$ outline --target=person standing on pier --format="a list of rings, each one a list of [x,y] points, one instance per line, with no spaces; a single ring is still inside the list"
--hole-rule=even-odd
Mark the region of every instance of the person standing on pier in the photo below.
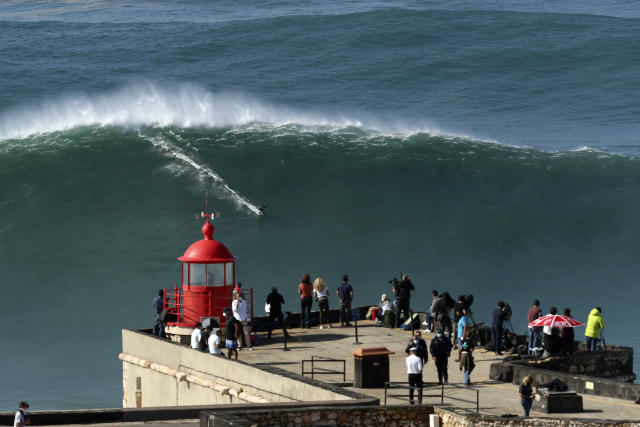
[[[164,325],[164,321],[162,318],[162,313],[164,309],[164,290],[160,289],[157,296],[154,298],[153,303],[155,314],[155,320],[153,330],[153,335],[163,338],[165,337]]]
[[[528,354],[531,355],[534,348],[540,347],[542,327],[529,327],[529,333],[530,335],[528,345]],[[541,316],[540,301],[536,299],[533,304],[533,306],[529,308],[527,317],[528,319],[528,324],[534,321]]]
[[[29,404],[27,402],[21,401],[19,404],[19,408],[15,415],[14,422],[14,427],[22,427],[31,424],[31,420],[30,419],[25,417],[24,413],[24,409],[25,410],[29,408]]]
[[[532,389],[532,384],[534,381],[533,377],[528,376],[523,379],[522,385],[521,383],[519,390],[521,400],[521,404],[524,410],[524,417],[529,417],[529,413],[535,396]]]
[[[328,329],[332,327],[329,321],[328,314],[329,309],[328,296],[329,291],[322,278],[318,276],[314,281],[314,288],[313,293],[316,300],[318,304],[319,312],[320,329],[323,329],[323,325],[326,320]]]
[[[502,300],[497,302],[498,308],[495,309],[493,313],[492,329],[493,347],[494,351],[496,355],[502,355],[501,348],[502,350],[503,321],[504,322],[506,315],[504,310],[505,304]]]
[[[251,339],[251,334],[252,328],[250,322],[250,318],[246,302],[243,295],[242,290],[236,294],[236,297],[232,304],[232,309],[235,319],[238,320],[241,333],[240,335],[242,343],[242,348],[238,342],[238,348],[239,350],[247,346],[249,350],[253,350]]]
[[[470,311],[467,307],[462,307],[462,314],[459,320],[458,319],[456,334],[457,339],[458,355],[456,362],[460,360],[462,350],[461,343],[466,333],[470,328],[471,324]]]
[[[342,278],[342,282],[337,291],[337,295],[340,300],[340,322],[341,326],[352,326],[349,322],[351,318],[351,304],[354,294],[352,286],[349,283],[349,277],[345,274]]]
[[[409,319],[410,313],[410,303],[411,291],[416,290],[408,275],[406,274],[402,276],[402,280],[395,286],[393,287],[393,291],[396,295],[396,328],[400,326],[400,318],[402,314],[404,320]]]
[[[408,380],[410,389],[409,394],[410,404],[415,404],[414,397],[414,391],[416,387],[418,390],[418,403],[422,405],[423,387],[423,380],[422,376],[423,366],[422,360],[417,355],[418,347],[411,347],[409,350],[409,354],[406,358],[406,363],[408,375]]]
[[[566,355],[575,355],[575,347],[574,342],[575,338],[574,329],[573,327],[561,327],[562,352],[562,353]],[[563,314],[567,317],[572,317],[571,310],[570,308],[565,308]]]
[[[231,308],[225,307],[223,310],[223,315],[226,319],[225,328],[225,347],[229,350],[227,355],[229,359],[234,355],[236,360],[238,359],[237,340],[241,333],[240,328],[240,324],[233,315]]]
[[[587,322],[585,333],[587,345],[587,350],[590,352],[595,352],[597,349],[597,345],[600,338],[601,331],[605,326],[601,313],[602,311],[601,307],[597,307],[592,309],[589,315]]]
[[[288,337],[289,335],[286,330],[286,324],[284,319],[282,310],[282,306],[284,303],[283,295],[279,294],[276,284],[272,286],[272,291],[267,297],[266,302],[269,306],[268,327],[268,339],[271,339],[272,332],[273,326],[276,322],[276,320],[281,323],[284,335]]]
[[[474,347],[473,342],[471,338],[471,332],[467,331],[461,343],[462,351],[460,361],[460,370],[462,370],[464,375],[464,384],[468,386],[471,385],[470,376],[471,373],[475,367],[474,359],[472,354]]]
[[[299,289],[298,289],[301,301],[300,328],[309,328],[309,320],[312,303],[313,299],[312,298],[313,286],[309,274],[304,274],[299,285]]]
[[[405,352],[407,355],[410,353],[410,349],[414,347],[418,349],[416,355],[422,360],[423,366],[427,364],[428,360],[428,352],[426,342],[422,339],[420,331],[416,331],[406,347]]]
[[[444,383],[448,385],[448,359],[450,355],[452,347],[451,342],[445,338],[442,329],[438,329],[435,338],[432,339],[430,345],[430,350],[432,357],[437,369],[438,379],[438,384],[440,385]]]
[[[459,295],[458,300],[454,306],[454,318],[453,329],[455,338],[452,343],[454,347],[457,346],[461,336],[458,332],[458,324],[460,320],[465,314],[463,313],[463,309],[466,309],[469,313],[469,306],[466,300],[464,295]]]

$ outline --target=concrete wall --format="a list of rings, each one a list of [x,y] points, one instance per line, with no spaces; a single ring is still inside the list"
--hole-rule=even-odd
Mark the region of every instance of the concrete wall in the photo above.
[[[578,353],[570,357],[555,357],[538,360],[525,361],[525,363],[531,365],[535,365],[541,368],[573,374],[587,375],[606,379],[627,380],[633,381],[635,378],[633,371],[633,348],[628,348],[619,347],[615,350],[611,350],[604,352],[586,352]]]
[[[364,396],[333,385],[327,384],[273,367],[259,367],[198,351],[187,346],[160,339],[149,334],[137,331],[122,330],[122,352],[119,357],[123,362],[123,407],[128,408],[137,407],[224,404],[243,402],[265,403],[270,402],[309,401],[324,401],[357,399]]]

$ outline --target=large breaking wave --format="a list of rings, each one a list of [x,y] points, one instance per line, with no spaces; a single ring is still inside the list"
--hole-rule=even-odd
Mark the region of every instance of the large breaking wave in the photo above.
[[[190,128],[195,127],[218,128],[242,126],[259,123],[274,126],[295,124],[309,128],[334,129],[355,126],[383,132],[410,134],[421,132],[438,135],[445,133],[432,126],[408,124],[400,120],[383,120],[366,113],[350,114],[331,112],[315,112],[275,105],[247,94],[225,91],[213,92],[196,84],[185,83],[173,85],[161,85],[151,82],[142,82],[128,85],[112,92],[93,95],[82,93],[70,94],[41,102],[23,105],[0,114],[0,139],[11,139],[24,138],[32,135],[72,129],[77,127],[94,125],[107,126],[112,125],[129,127],[146,126]]]

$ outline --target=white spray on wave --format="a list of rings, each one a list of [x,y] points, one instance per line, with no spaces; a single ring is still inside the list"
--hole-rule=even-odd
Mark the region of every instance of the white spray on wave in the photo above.
[[[133,84],[113,92],[91,96],[84,94],[68,95],[55,100],[46,101],[38,105],[23,106],[0,114],[0,139],[24,138],[32,135],[67,130],[82,126],[95,125],[138,126],[143,125],[165,127],[169,126],[218,128],[239,126],[256,122],[268,123],[275,126],[294,123],[311,126],[330,126],[334,127],[363,126],[360,121],[340,117],[330,118],[319,114],[302,112],[283,107],[278,107],[243,94],[223,92],[213,93],[195,84],[182,84],[175,86],[160,87],[155,84],[149,82],[142,84]]]
[[[0,114],[0,140],[25,138],[34,135],[68,130],[81,126],[121,126],[125,127],[148,126],[166,127],[171,126],[186,128],[192,127],[217,128],[242,126],[254,123],[262,123],[271,126],[300,125],[312,131],[316,128],[321,131],[351,127],[364,128],[375,132],[388,133],[405,136],[422,133],[438,136],[462,136],[439,131],[431,126],[379,118],[367,113],[357,113],[358,118],[354,118],[352,111],[348,115],[337,112],[321,113],[274,105],[245,94],[228,92],[212,92],[199,85],[186,83],[171,85],[161,85],[151,82],[129,84],[115,91],[95,95],[83,94],[71,94],[54,99],[13,108]]]

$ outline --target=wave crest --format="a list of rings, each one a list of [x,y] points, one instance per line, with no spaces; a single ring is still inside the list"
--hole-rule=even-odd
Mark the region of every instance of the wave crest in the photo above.
[[[65,131],[82,126],[121,126],[125,127],[148,126],[166,127],[173,126],[183,128],[197,127],[214,128],[237,127],[258,123],[280,126],[295,124],[324,131],[349,127],[365,128],[378,132],[412,135],[418,133],[442,136],[461,136],[443,132],[430,126],[392,122],[364,114],[357,118],[338,113],[325,114],[274,105],[246,94],[225,91],[214,93],[199,85],[187,83],[161,86],[152,82],[144,82],[129,85],[114,91],[93,96],[88,94],[71,94],[43,102],[39,105],[23,105],[0,114],[0,139],[19,139],[38,134]]]
[[[145,125],[149,126],[204,127],[214,128],[240,126],[256,122],[262,122],[280,125],[295,123],[314,126],[361,126],[360,121],[341,118],[330,118],[317,114],[301,112],[272,105],[244,94],[224,92],[213,93],[196,84],[182,84],[172,87],[160,87],[152,83],[130,85],[113,92],[94,96],[83,94],[76,94],[45,102],[41,105],[17,108],[0,115],[0,139],[23,138],[36,134],[68,130],[79,126],[98,125],[135,126]]]

